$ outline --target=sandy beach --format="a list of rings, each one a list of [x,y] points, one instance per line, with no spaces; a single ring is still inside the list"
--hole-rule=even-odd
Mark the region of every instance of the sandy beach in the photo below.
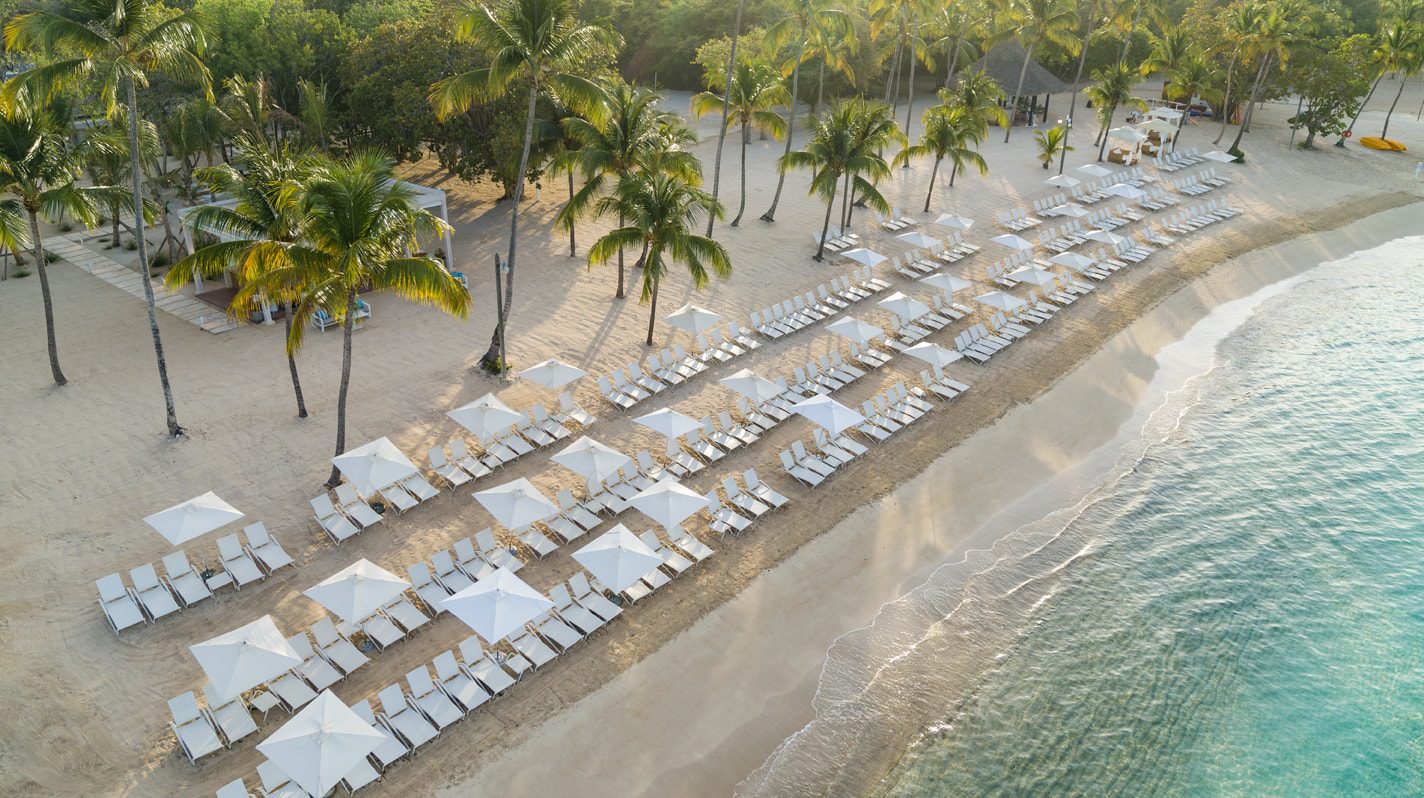
[[[791,422],[688,482],[700,491],[751,465],[793,503],[727,540],[694,526],[719,553],[428,746],[415,762],[395,767],[367,795],[726,795],[788,736],[811,720],[817,672],[829,646],[948,558],[991,541],[1018,516],[995,516],[1114,436],[1152,374],[1153,355],[1216,305],[1335,256],[1419,230],[1424,182],[1410,179],[1415,157],[1325,147],[1311,154],[1286,151],[1285,106],[1267,104],[1247,142],[1248,163],[1218,167],[1234,181],[1225,192],[1247,212],[1121,273],[984,368],[956,363],[953,376],[975,387],[813,493],[784,478],[774,455],[810,426]],[[492,523],[463,488],[336,547],[318,529],[307,505],[329,470],[341,341],[313,332],[298,360],[313,418],[296,420],[278,327],[248,326],[216,336],[164,313],[161,321],[185,440],[167,441],[142,303],[63,261],[52,268],[61,352],[72,385],[57,390],[47,380],[37,280],[0,284],[5,457],[0,466],[0,601],[5,607],[0,662],[9,710],[0,722],[0,793],[23,795],[202,795],[256,768],[255,743],[286,719],[276,711],[253,738],[192,765],[175,748],[165,701],[204,681],[186,647],[269,612],[289,634],[319,618],[322,609],[300,591],[362,556],[395,571]],[[383,295],[371,297],[376,318],[356,336],[349,442],[386,435],[415,459],[461,431],[444,412],[492,390],[517,409],[555,398],[535,386],[491,379],[474,368],[493,328],[491,256],[503,245],[509,217],[489,186],[440,181],[434,164],[418,163],[407,174],[450,192],[457,264],[470,278],[477,314],[466,324]],[[272,578],[116,639],[94,603],[94,579],[159,559],[172,549],[141,521],[146,514],[211,489],[269,527],[298,562]],[[568,256],[568,237],[550,227],[565,193],[558,180],[530,200],[509,339],[516,366],[556,355],[599,374],[643,356],[647,309],[634,298],[613,302],[614,273]],[[681,274],[663,285],[662,309],[691,300],[735,319],[850,270],[809,259],[824,207],[805,195],[807,175],[790,175],[774,227],[755,220],[776,186],[771,165],[782,145],[767,140],[750,147],[748,222],[720,234],[733,255],[734,277],[698,295]],[[991,175],[965,177],[937,195],[931,209],[978,219],[968,239],[984,244],[996,212],[1048,194],[1024,129],[1011,144],[985,143]],[[444,615],[337,686],[339,697],[359,701],[468,636],[461,622]],[[764,346],[734,366],[779,375],[838,344],[829,334],[807,331]],[[589,379],[577,399],[600,417],[589,435],[629,454],[662,443],[600,398]],[[674,408],[697,417],[730,406],[730,394],[705,377],[668,391],[638,409]],[[580,486],[545,451],[523,458],[483,484],[527,476],[544,490]],[[898,171],[888,189],[893,202],[920,217],[930,164]],[[520,574],[538,588],[566,579],[576,568],[565,550],[528,565]],[[844,391],[855,403],[918,371],[901,359]],[[1179,146],[1210,150],[1216,125],[1189,126]],[[1424,150],[1424,124],[1397,114],[1398,138]],[[951,272],[985,285],[983,268],[998,255],[986,251]],[[856,227],[893,255],[908,249],[868,226],[862,213]],[[716,123],[703,119],[698,153],[710,167]],[[724,168],[721,197],[736,207],[735,169]],[[588,221],[578,228],[580,254],[603,227]],[[207,538],[186,545],[191,559],[216,556]],[[693,343],[660,323],[658,346]],[[875,323],[889,316],[871,304],[852,311]],[[1082,139],[1069,165],[1093,159]],[[1377,99],[1359,129],[1378,127]],[[1401,107],[1417,106],[1422,89],[1414,84]],[[897,289],[925,291],[888,272]]]

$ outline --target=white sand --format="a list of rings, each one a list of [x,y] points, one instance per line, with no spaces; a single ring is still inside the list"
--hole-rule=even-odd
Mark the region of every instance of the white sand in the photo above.
[[[306,508],[328,469],[341,344],[336,334],[312,335],[299,361],[314,418],[296,421],[277,327],[248,327],[216,337],[166,315],[161,321],[186,441],[166,441],[142,304],[66,264],[51,269],[68,388],[49,386],[35,278],[0,284],[5,458],[0,467],[0,600],[5,608],[0,650],[7,709],[0,725],[0,793],[200,795],[255,769],[254,743],[281,723],[275,714],[256,737],[192,766],[183,759],[166,727],[166,700],[203,682],[186,646],[270,612],[291,632],[319,616],[300,591],[362,555],[395,570],[490,523],[461,490],[336,549],[320,534]],[[924,518],[931,480],[910,482],[864,530],[815,535],[935,459],[946,447],[1043,390],[1061,370],[1097,349],[1098,335],[1147,311],[1221,253],[1206,245],[1161,255],[1109,284],[990,367],[954,370],[976,390],[927,422],[922,434],[891,443],[814,496],[780,478],[774,452],[806,428],[796,424],[692,483],[705,491],[723,474],[753,465],[795,504],[742,539],[715,544],[720,554],[631,612],[626,620],[447,733],[414,763],[395,767],[371,795],[430,794],[440,785],[509,787],[507,795],[550,794],[560,777],[622,793],[723,793],[805,720],[820,654],[835,635],[860,624],[1015,495],[999,486],[981,491],[960,471],[933,492],[945,526],[924,531],[901,519]],[[517,408],[552,398],[525,384],[500,385],[471,369],[485,347],[492,321],[490,259],[507,229],[507,207],[492,205],[487,187],[450,184],[459,253],[476,295],[477,318],[465,324],[378,294],[374,324],[357,335],[349,440],[356,444],[385,433],[414,457],[457,432],[443,411],[493,389]],[[170,548],[140,521],[144,515],[211,488],[272,528],[298,562],[278,577],[114,640],[94,603],[93,579],[161,558]],[[612,273],[567,257],[567,238],[548,229],[564,190],[556,186],[529,203],[510,339],[516,363],[559,355],[601,373],[641,355],[647,311],[633,300],[612,304]],[[1414,160],[1360,150],[1284,153],[1283,108],[1270,106],[1249,142],[1250,164],[1230,170],[1232,198],[1255,218],[1231,223],[1212,241],[1240,248],[1332,225],[1341,205],[1400,203],[1383,192],[1424,193],[1409,177]],[[805,197],[806,175],[790,177],[775,227],[756,222],[775,185],[768,166],[781,146],[753,144],[752,195],[743,227],[723,233],[738,273],[696,300],[735,317],[846,271],[810,262],[809,231],[819,229],[822,207]],[[1109,399],[1033,436],[1008,436],[1041,478],[1064,468],[1114,428],[1144,377],[1134,369],[1112,375],[1111,364],[1138,366],[1193,315],[1188,308],[1149,340],[1124,339],[1094,360]],[[1029,160],[1029,134],[1019,129],[1011,146],[989,142],[990,178],[967,177],[933,206],[980,219],[972,239],[986,240],[993,212],[1041,196],[1043,172]],[[466,635],[458,622],[444,617],[336,688],[347,701],[367,697]],[[833,346],[829,335],[807,332],[765,348],[742,364],[776,375]],[[602,403],[589,383],[578,398],[601,416],[594,437],[629,452],[658,442]],[[728,394],[706,378],[647,405],[701,414],[729,405]],[[490,482],[528,475],[546,489],[576,482],[541,453]],[[896,205],[918,212],[929,169],[921,164],[898,175],[889,190]],[[549,586],[573,572],[562,551],[524,571],[535,586]],[[981,457],[989,433],[966,442],[937,468],[994,467]],[[671,309],[692,296],[683,278],[665,285],[661,307]],[[1424,127],[1397,114],[1398,137],[1424,149]],[[721,196],[736,204],[735,149],[730,147]],[[1183,144],[1208,149],[1214,130],[1189,129]],[[185,546],[191,557],[212,556],[214,544],[206,538]],[[858,402],[878,388],[873,378],[848,390]],[[1051,402],[1024,413],[1064,414],[1063,403]],[[580,230],[581,252],[599,227],[587,222]],[[983,256],[956,273],[982,277]],[[748,587],[767,567],[784,559],[782,568]],[[897,362],[882,379],[910,376]],[[659,327],[658,340],[688,342]],[[1081,140],[1075,163],[1091,160]],[[856,309],[875,322],[883,312]]]

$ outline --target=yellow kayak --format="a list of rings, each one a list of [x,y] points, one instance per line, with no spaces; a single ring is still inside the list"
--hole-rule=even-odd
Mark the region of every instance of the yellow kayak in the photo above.
[[[1406,151],[1405,145],[1400,142],[1393,140],[1370,136],[1359,138],[1359,140],[1362,145],[1375,150],[1392,151]]]

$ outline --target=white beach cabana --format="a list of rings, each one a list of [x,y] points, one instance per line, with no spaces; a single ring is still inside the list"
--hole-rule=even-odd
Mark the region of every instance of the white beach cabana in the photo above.
[[[1003,234],[989,239],[994,243],[1001,245],[1014,251],[1029,251],[1034,248],[1034,244],[1026,239],[1014,234]]]
[[[839,253],[843,256],[849,259],[860,263],[864,265],[873,267],[888,260],[885,256],[875,251],[864,248],[853,248]]]
[[[671,477],[664,477],[647,489],[635,495],[628,500],[629,504],[660,525],[671,534],[676,530],[680,530],[680,524],[687,518],[707,506],[707,500],[704,496],[693,491]]]
[[[490,392],[471,402],[448,412],[447,415],[482,440],[486,440],[506,430],[515,424],[526,420],[524,416],[511,408]]]
[[[666,322],[676,328],[686,331],[695,335],[699,335],[711,329],[719,323],[723,317],[719,314],[689,303],[665,317]]]
[[[757,404],[763,403],[786,393],[786,389],[771,381],[757,375],[748,369],[742,369],[737,372],[719,380],[719,383]]]
[[[317,602],[347,623],[358,624],[404,593],[411,586],[408,581],[363,558],[304,591],[305,595]]]
[[[243,513],[210,491],[171,507],[148,516],[143,520],[173,545],[179,545],[215,530],[244,517]]]
[[[819,395],[794,404],[791,409],[824,429],[833,437],[838,436],[845,431],[865,423],[866,419],[858,412],[825,395]]]
[[[963,357],[958,351],[952,350],[930,342],[920,342],[906,349],[905,354],[914,357],[931,365],[943,367],[962,359]]]
[[[257,746],[257,750],[310,795],[321,796],[331,791],[385,740],[385,735],[360,718],[328,689],[324,691],[287,722]]]
[[[494,488],[474,493],[474,498],[491,513],[500,524],[511,530],[522,530],[535,523],[543,521],[558,513],[559,509],[526,478],[519,478]]]
[[[1124,126],[1108,130],[1109,150],[1120,149],[1112,145],[1113,140],[1118,142],[1127,154],[1124,158],[1123,165],[1132,166],[1139,160],[1140,156],[1141,145],[1147,138],[1146,134],[1131,126]]]
[[[330,459],[361,496],[372,496],[378,491],[419,472],[416,466],[385,436]]]
[[[502,566],[482,579],[441,601],[443,607],[492,645],[554,607],[553,602]]]
[[[557,390],[588,375],[586,371],[557,359],[551,358],[518,372],[516,375],[547,389]]]
[[[884,330],[877,326],[866,323],[852,316],[845,316],[826,325],[825,328],[862,346],[868,345],[874,340],[885,335]]]
[[[975,300],[981,304],[1001,310],[1011,312],[1027,305],[1025,301],[1001,291],[993,291],[975,297]]]
[[[573,558],[609,589],[615,593],[620,593],[663,564],[663,559],[625,526],[620,523],[572,554]]]
[[[621,469],[633,463],[632,459],[626,455],[584,435],[553,456],[552,460],[594,484],[600,484]]]
[[[227,633],[188,647],[213,686],[219,700],[225,701],[236,697],[249,689],[265,683],[302,664],[305,660],[292,648],[269,614]]]
[[[967,231],[972,227],[974,223],[972,219],[952,214],[943,214],[933,221],[933,224],[943,227],[963,231]]]

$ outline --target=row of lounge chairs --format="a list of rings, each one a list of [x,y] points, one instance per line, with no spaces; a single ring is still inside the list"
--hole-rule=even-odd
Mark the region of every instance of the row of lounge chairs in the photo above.
[[[751,330],[734,331],[731,338],[725,337],[719,328],[697,338],[701,349],[697,355],[689,355],[681,345],[676,344],[646,358],[640,363],[635,361],[622,368],[614,370],[611,375],[598,377],[597,382],[600,393],[611,403],[623,409],[627,409],[667,389],[677,386],[708,369],[714,363],[726,362],[760,346],[751,336]]]
[[[1193,175],[1169,181],[1170,185],[1179,192],[1192,196],[1198,196],[1228,184],[1229,180],[1218,175],[1214,168],[1204,170]]]
[[[1041,224],[1043,220],[1027,213],[1021,209],[1013,209],[1006,211],[1000,211],[995,218],[999,225],[1015,232],[1025,230]]]
[[[979,246],[963,242],[961,234],[957,234],[924,250],[917,250],[891,259],[891,268],[908,279],[916,279],[937,272],[945,265],[954,263],[979,251]]]
[[[219,557],[206,578],[192,564],[183,550],[176,551],[163,558],[165,576],[159,576],[153,564],[148,563],[129,570],[132,587],[124,584],[119,573],[112,573],[96,581],[99,594],[99,604],[114,633],[147,622],[154,622],[212,597],[214,591],[229,586],[236,588],[264,579],[274,571],[292,564],[293,559],[270,534],[262,522],[248,525],[242,532],[245,541],[236,532],[220,538],[217,543]]]
[[[845,276],[832,279],[829,284],[822,284],[812,291],[775,304],[762,310],[751,313],[749,319],[752,329],[770,338],[777,339],[814,324],[838,313],[853,304],[889,287],[889,283],[875,276],[872,268],[868,266],[855,270]]]
[[[847,231],[838,226],[832,226],[827,229],[824,244],[825,249],[833,253],[838,253],[861,245],[861,240],[859,235],[851,231]],[[822,246],[822,235],[812,232],[811,239],[818,247]]]
[[[1181,200],[1173,196],[1163,187],[1158,186],[1146,191],[1144,195],[1137,200],[1138,204],[1145,209],[1156,212],[1178,204]]]
[[[897,232],[919,225],[918,219],[902,214],[900,208],[892,208],[890,216],[881,215],[878,211],[874,214],[877,222],[883,229],[893,232]]]
[[[1196,147],[1178,152],[1170,153],[1153,159],[1154,165],[1160,170],[1166,172],[1173,172],[1201,162],[1203,159]]]
[[[818,428],[813,434],[814,452],[810,451],[802,440],[796,440],[778,454],[784,471],[796,481],[813,488],[821,484],[841,468],[869,451],[865,445],[845,432],[833,437],[823,429]],[[934,407],[934,403],[923,396],[924,392],[911,393],[901,381],[885,391],[862,403],[861,412],[865,420],[854,429],[873,442],[883,441],[909,424],[921,418]]]

